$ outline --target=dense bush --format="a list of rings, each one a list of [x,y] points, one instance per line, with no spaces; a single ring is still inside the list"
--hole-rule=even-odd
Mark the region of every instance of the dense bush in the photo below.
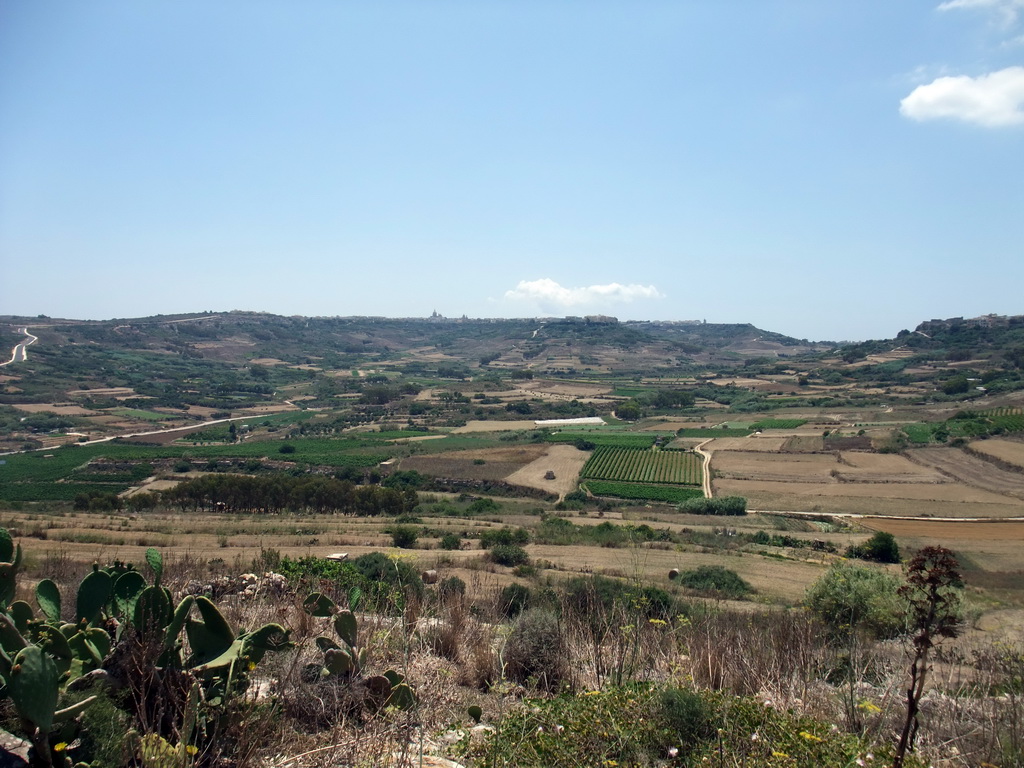
[[[834,565],[809,588],[804,602],[807,606],[834,634],[841,635],[851,631],[863,631],[880,638],[894,637],[905,629],[906,601],[897,593],[902,584],[896,577],[875,568],[840,562]]]
[[[511,567],[523,565],[529,562],[529,555],[522,547],[515,545],[505,545],[503,544],[492,547],[489,554],[491,560],[496,563],[506,566]]]
[[[728,497],[710,498],[696,497],[685,501],[679,505],[679,510],[684,513],[710,515],[735,516],[745,515],[747,510],[747,498],[736,496],[726,496]]]
[[[751,586],[735,572],[720,566],[701,566],[696,569],[682,572],[679,580],[682,585],[690,589],[715,593],[724,597],[735,598],[743,597],[753,591]]]
[[[441,536],[439,543],[440,548],[446,550],[460,550],[462,541],[461,538],[457,533],[449,532]]]
[[[509,618],[514,618],[520,614],[530,606],[532,597],[530,589],[522,584],[514,583],[505,587],[502,591],[499,598],[499,610],[501,614]]]
[[[563,595],[563,606],[565,611],[576,616],[595,627],[605,622],[607,617],[615,611],[639,615],[646,619],[673,620],[676,616],[688,613],[688,606],[678,601],[663,589],[654,586],[631,583],[607,577],[595,575],[591,577],[575,577],[566,582]]]
[[[556,690],[567,679],[568,671],[561,630],[557,613],[544,609],[531,609],[521,614],[512,629],[502,653],[506,674],[513,681],[524,684],[533,683],[544,690]]]
[[[851,545],[846,552],[847,557],[857,558],[876,562],[894,564],[900,562],[900,552],[898,544],[892,534],[879,531],[861,545]]]
[[[437,593],[441,600],[450,600],[460,598],[465,595],[466,589],[466,584],[462,579],[456,576],[451,576],[439,581],[437,588]]]
[[[419,534],[418,529],[410,525],[395,525],[390,531],[393,545],[398,548],[410,549],[415,547]]]

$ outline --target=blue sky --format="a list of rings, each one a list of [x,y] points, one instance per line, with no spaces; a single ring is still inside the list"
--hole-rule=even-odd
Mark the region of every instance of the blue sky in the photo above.
[[[244,308],[283,314],[502,317],[603,313],[626,319],[705,319],[711,322],[746,322],[806,339],[886,338],[929,318],[1024,311],[1024,0],[688,1],[415,2],[282,0],[140,2],[0,0],[0,313],[96,318]]]

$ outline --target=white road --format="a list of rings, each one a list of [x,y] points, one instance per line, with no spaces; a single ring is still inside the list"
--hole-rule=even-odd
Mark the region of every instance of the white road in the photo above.
[[[0,363],[0,366],[6,366],[16,362],[24,362],[27,358],[27,347],[37,341],[38,337],[30,334],[26,327],[21,327],[18,332],[24,333],[28,338],[25,341],[21,342],[13,348],[11,359],[5,362]]]

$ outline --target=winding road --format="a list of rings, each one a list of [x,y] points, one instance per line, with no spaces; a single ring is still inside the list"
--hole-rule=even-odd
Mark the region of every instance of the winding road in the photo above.
[[[6,366],[16,362],[24,362],[27,358],[27,347],[37,341],[39,338],[29,333],[27,327],[23,327],[18,329],[20,333],[24,333],[28,338],[16,345],[13,349],[11,359],[5,362],[0,363],[0,366]]]

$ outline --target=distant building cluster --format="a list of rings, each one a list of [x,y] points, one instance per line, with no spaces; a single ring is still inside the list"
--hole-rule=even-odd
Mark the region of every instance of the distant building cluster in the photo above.
[[[917,327],[916,332],[927,334],[959,328],[1000,328],[1019,327],[1024,326],[1024,315],[1010,316],[990,314],[972,318],[957,317],[946,319],[934,319],[923,322]]]

